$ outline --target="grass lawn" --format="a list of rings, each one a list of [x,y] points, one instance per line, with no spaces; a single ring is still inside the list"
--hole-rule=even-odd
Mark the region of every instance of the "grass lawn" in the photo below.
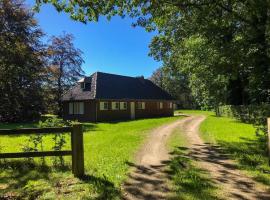
[[[165,118],[147,119],[123,122],[107,123],[84,123],[84,136],[85,166],[87,176],[82,180],[74,179],[70,171],[70,158],[65,158],[65,166],[51,167],[52,163],[52,159],[46,157],[46,164],[42,165],[42,161],[39,157],[33,161],[23,160],[2,160],[0,164],[0,200],[2,196],[18,198],[33,199],[90,199],[120,199],[120,189],[121,183],[125,180],[128,167],[127,162],[132,162],[134,154],[141,144],[151,129],[161,125],[178,119],[178,117]],[[16,137],[12,136],[6,137],[0,137],[1,152],[7,152],[20,151],[27,142],[28,137],[24,136]],[[33,124],[0,124],[0,128],[10,128],[27,127],[36,126]],[[53,145],[52,136],[46,136],[43,143],[44,149],[50,149]],[[65,149],[69,149],[69,145],[65,145]]]
[[[255,132],[255,128],[250,124],[242,123],[234,119],[230,118],[222,117],[218,117],[214,116],[214,113],[202,111],[187,111],[183,110],[182,112],[192,114],[203,114],[207,116],[207,118],[202,124],[200,128],[202,138],[207,142],[217,144],[219,144],[222,148],[223,153],[230,155],[231,158],[236,160],[239,168],[243,170],[253,177],[257,181],[269,186],[270,184],[270,168],[268,164],[268,160],[266,148],[266,140],[265,136],[256,136]]]
[[[178,129],[173,132],[168,141],[167,146],[173,156],[170,162],[168,171],[172,178],[171,186],[173,193],[169,199],[176,200],[176,199],[181,200],[216,200],[220,199],[218,193],[218,189],[213,182],[210,177],[208,172],[198,167],[196,162],[191,159],[188,155],[189,151],[188,146],[189,148],[189,143],[185,135],[180,132],[182,131]]]

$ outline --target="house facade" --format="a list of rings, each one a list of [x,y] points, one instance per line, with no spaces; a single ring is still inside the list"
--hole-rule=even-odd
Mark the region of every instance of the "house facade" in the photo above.
[[[97,72],[88,77],[86,77],[81,80],[70,90],[62,96],[63,110],[63,118],[67,120],[76,120],[84,122],[97,122],[104,121],[125,120],[132,119],[156,117],[173,116],[173,107],[174,100],[168,93],[157,86],[149,80],[145,79],[142,77],[131,77],[105,73]]]

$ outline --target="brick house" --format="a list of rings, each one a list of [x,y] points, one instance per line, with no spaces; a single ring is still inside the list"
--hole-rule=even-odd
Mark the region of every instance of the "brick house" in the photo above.
[[[105,73],[97,72],[88,77],[86,77],[80,80],[76,85],[63,95],[62,99],[63,107],[63,118],[67,120],[75,120],[92,122],[103,121],[123,120],[154,117],[173,116],[173,104],[174,100],[168,93],[157,86],[149,80],[142,77],[131,77]]]

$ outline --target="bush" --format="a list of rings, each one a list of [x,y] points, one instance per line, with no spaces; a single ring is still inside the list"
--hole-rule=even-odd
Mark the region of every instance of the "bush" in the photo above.
[[[231,117],[241,121],[242,122],[253,124],[257,129],[257,134],[261,133],[261,132],[265,134],[267,133],[267,118],[270,117],[270,104],[262,104],[258,105],[239,105],[241,106],[228,105],[220,106],[219,109],[220,116]]]

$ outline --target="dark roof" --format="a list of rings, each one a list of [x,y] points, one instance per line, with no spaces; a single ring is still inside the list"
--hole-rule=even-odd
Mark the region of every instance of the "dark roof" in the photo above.
[[[153,100],[173,100],[173,98],[165,91],[153,83],[149,80],[142,77],[131,77],[118,75],[99,72],[97,72],[88,77],[86,77],[78,82],[72,89],[65,93],[62,99],[63,101],[74,100],[104,99],[124,99]],[[85,89],[82,89],[80,84],[85,81]]]

